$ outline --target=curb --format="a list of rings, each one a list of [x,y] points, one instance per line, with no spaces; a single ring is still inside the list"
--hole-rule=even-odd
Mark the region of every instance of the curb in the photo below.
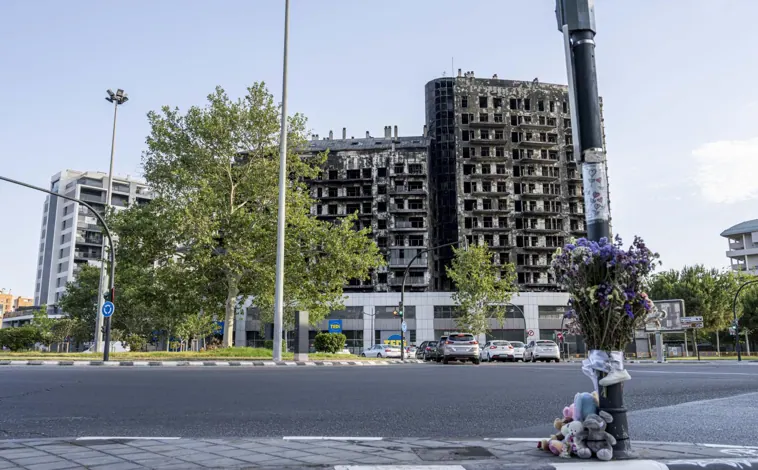
[[[572,462],[560,463],[538,463],[528,464],[491,462],[487,463],[436,464],[400,466],[396,465],[338,465],[330,467],[336,470],[375,470],[379,469],[434,470],[580,470],[586,469],[597,470],[688,470],[693,469],[726,470],[758,468],[758,459],[716,459],[669,461],[637,460],[601,462],[596,460],[578,460]]]
[[[278,362],[270,361],[114,361],[93,360],[89,361],[81,360],[77,361],[67,360],[52,361],[35,360],[21,361],[1,360],[0,365],[13,367],[22,366],[63,366],[84,367],[88,366],[95,367],[212,367],[220,366],[225,367],[286,367],[309,366],[313,367],[324,366],[366,366],[419,364],[424,362],[420,360],[412,359],[403,361],[395,360],[371,361],[285,361]]]

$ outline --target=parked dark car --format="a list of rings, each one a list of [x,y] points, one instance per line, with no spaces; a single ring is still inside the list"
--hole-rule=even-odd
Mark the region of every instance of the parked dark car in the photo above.
[[[430,341],[423,341],[418,347],[415,353],[415,358],[418,359],[423,359],[423,354],[429,342]]]
[[[423,359],[424,361],[428,361],[433,359],[433,354],[437,344],[437,341],[426,341],[420,345],[418,350],[416,354],[416,359]]]
[[[437,362],[441,362],[443,358],[443,353],[442,348],[447,340],[448,336],[441,336],[434,348],[431,355],[431,359]]]

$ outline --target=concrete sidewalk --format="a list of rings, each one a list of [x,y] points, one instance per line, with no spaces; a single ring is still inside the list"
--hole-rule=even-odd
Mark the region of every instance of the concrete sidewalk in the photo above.
[[[758,468],[758,447],[725,446],[702,444],[653,442],[634,442],[633,447],[640,459],[630,461],[600,462],[595,460],[561,459],[536,448],[537,439],[487,439],[477,440],[388,438],[374,437],[316,437],[311,436],[261,439],[189,439],[174,437],[86,437],[75,439],[0,440],[0,469],[41,470],[91,469],[116,470],[147,469],[180,469],[305,468],[310,467],[352,469],[372,468],[443,469],[562,469],[664,469],[681,470],[707,467],[711,470],[731,468]]]

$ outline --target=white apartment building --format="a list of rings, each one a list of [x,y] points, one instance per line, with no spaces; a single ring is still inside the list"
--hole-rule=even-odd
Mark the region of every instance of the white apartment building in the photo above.
[[[722,232],[720,235],[728,239],[729,248],[725,255],[730,259],[731,269],[738,271],[743,271],[758,275],[758,219],[754,219],[737,224]]]
[[[65,291],[66,283],[74,278],[77,266],[82,263],[101,264],[103,234],[95,216],[85,207],[77,203],[49,195],[44,202],[35,286],[34,305],[51,305],[56,304]],[[50,187],[52,191],[86,201],[100,213],[105,209],[108,177],[104,172],[65,170],[56,174],[51,178]],[[122,177],[114,175],[111,202],[116,209],[124,208],[131,204],[145,203],[152,198],[152,193],[143,180],[132,177]]]

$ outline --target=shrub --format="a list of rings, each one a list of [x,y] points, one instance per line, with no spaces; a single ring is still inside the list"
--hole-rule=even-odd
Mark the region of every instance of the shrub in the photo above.
[[[343,349],[346,341],[346,335],[339,333],[318,333],[315,338],[314,346],[317,352],[336,353]]]
[[[146,340],[142,336],[135,334],[130,334],[123,340],[129,347],[131,352],[136,352],[140,351],[144,348],[146,344]]]
[[[274,341],[272,340],[265,340],[264,343],[264,349],[272,350],[273,352],[274,345]],[[283,340],[282,343],[282,351],[286,353],[286,344]]]
[[[5,328],[0,330],[0,347],[6,347],[12,351],[18,351],[33,348],[34,344],[42,339],[39,332],[35,327],[29,326],[23,326],[25,327],[11,328]]]

